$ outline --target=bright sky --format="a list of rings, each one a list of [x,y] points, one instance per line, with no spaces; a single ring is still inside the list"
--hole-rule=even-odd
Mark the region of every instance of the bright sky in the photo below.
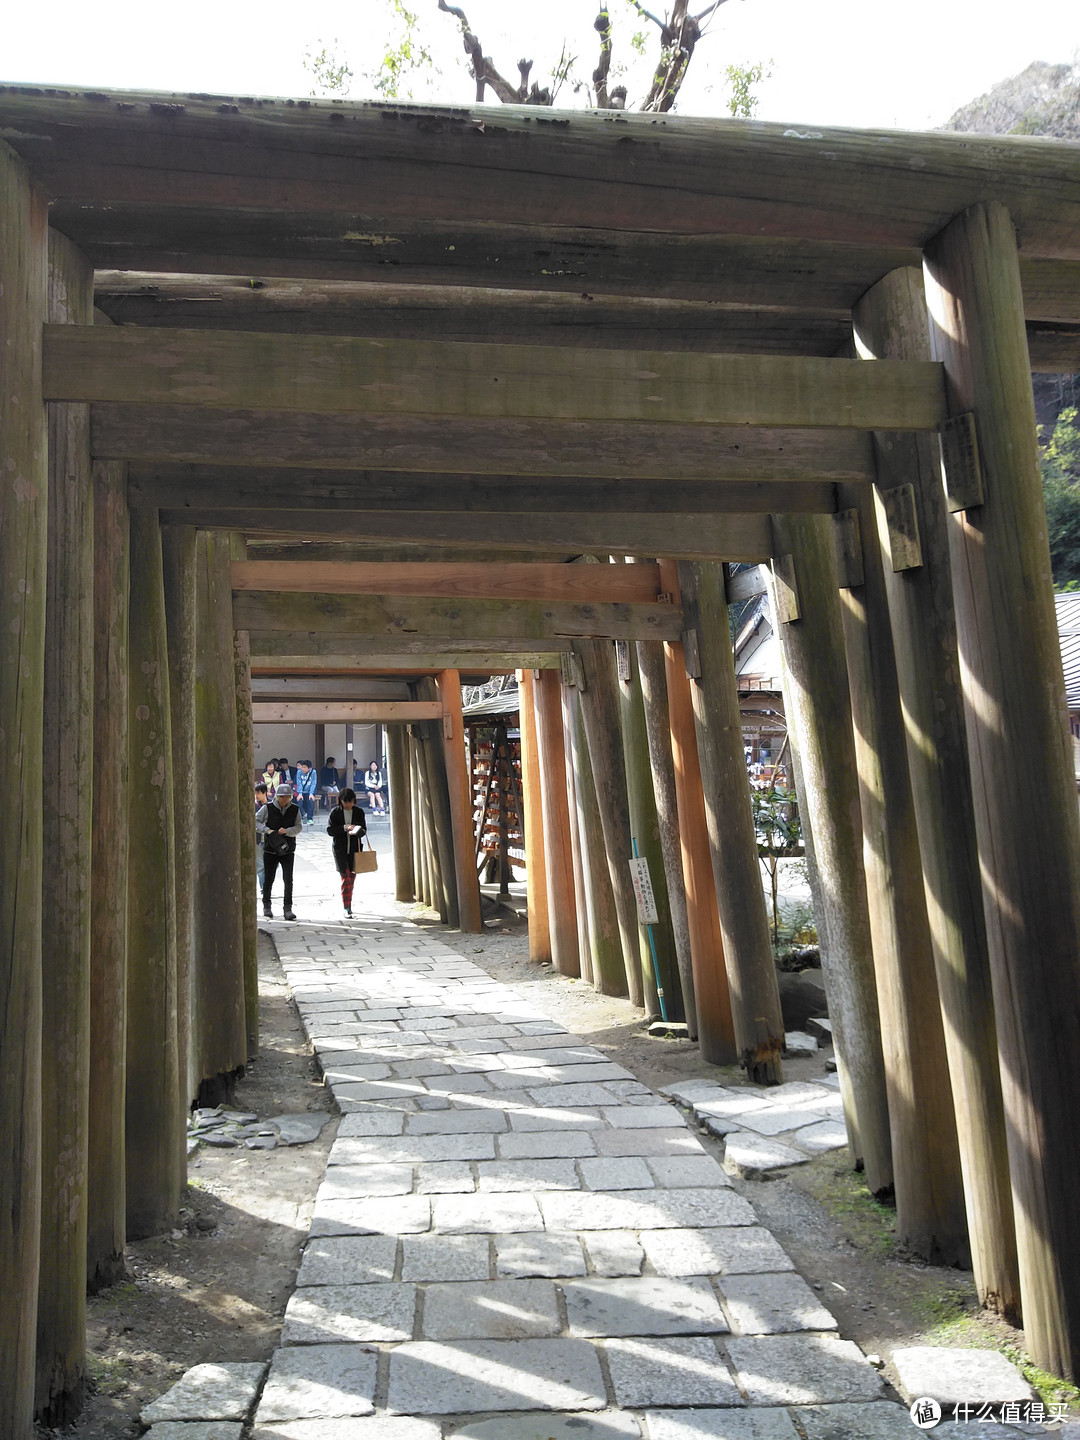
[[[943,123],[955,109],[1034,61],[1073,62],[1080,52],[1080,2],[1073,0],[905,0],[726,0],[697,52],[678,108],[684,114],[726,114],[726,64],[772,62],[772,78],[759,87],[759,119],[865,127],[929,128]],[[188,0],[176,7],[159,7],[140,0],[58,0],[46,7],[9,0],[0,59],[0,80],[90,87],[190,91],[237,95],[307,95],[313,83],[303,64],[304,54],[332,42],[355,73],[350,98],[364,98],[373,92],[361,73],[378,67],[391,0],[324,0],[306,5],[278,0]],[[557,61],[564,37],[585,79],[594,65],[596,0],[463,0],[463,6],[494,63],[513,80],[519,55],[535,59],[534,79]],[[468,103],[473,94],[453,21],[436,10],[436,0],[408,0],[421,18],[440,73],[429,85],[417,84],[415,98]],[[617,40],[636,29],[623,0],[611,0],[618,58],[631,55]],[[648,82],[639,69],[627,75],[632,99]]]

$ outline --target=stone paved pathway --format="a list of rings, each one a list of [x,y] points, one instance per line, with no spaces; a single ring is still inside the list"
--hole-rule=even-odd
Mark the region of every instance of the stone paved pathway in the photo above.
[[[299,924],[271,926],[297,1003],[344,1117],[329,1158],[298,1280],[254,1419],[254,1440],[819,1440],[888,1440],[916,1433],[905,1408],[885,1399],[883,1381],[855,1344],[836,1334],[836,1322],[675,1108],[454,950],[451,937],[414,927],[382,896],[364,891],[361,918],[344,924],[331,894],[329,864],[309,841],[298,876]],[[946,1427],[949,1435],[1023,1433],[985,1425]]]

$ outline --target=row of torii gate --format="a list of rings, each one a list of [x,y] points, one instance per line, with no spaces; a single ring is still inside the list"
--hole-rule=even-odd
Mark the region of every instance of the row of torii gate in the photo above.
[[[706,1056],[779,1080],[782,1031],[749,808],[726,604],[770,586],[852,1141],[874,1191],[894,1184],[902,1239],[930,1259],[971,1259],[983,1301],[1024,1325],[1031,1354],[1052,1373],[1080,1374],[1080,1191],[1072,1175],[1080,1075],[1080,837],[1036,453],[1029,369],[1080,370],[1080,149],[1064,142],[842,131],[646,116],[258,100],[0,87],[0,712],[9,823],[0,830],[0,1434],[28,1438],[34,1411],[55,1424],[79,1408],[85,1380],[84,1291],[122,1274],[124,1242],[168,1223],[184,1185],[183,1116],[197,1089],[245,1065],[257,1038],[250,800],[251,682],[406,681],[392,733],[399,893],[426,892],[466,929],[479,923],[460,718],[460,676],[518,668],[523,676],[532,947],[638,999],[644,992],[625,880],[634,790],[651,771],[668,890],[685,903],[684,990]],[[637,740],[623,747],[624,695],[638,683]],[[568,564],[596,554],[637,563]]]

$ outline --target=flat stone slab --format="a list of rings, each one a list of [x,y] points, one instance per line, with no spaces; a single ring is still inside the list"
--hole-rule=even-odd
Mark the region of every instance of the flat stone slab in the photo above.
[[[668,1410],[648,1410],[647,1417],[650,1440],[799,1440],[798,1433],[785,1410],[733,1410],[704,1409]]]
[[[906,1407],[887,1401],[872,1402],[800,1407],[795,1413],[809,1440],[912,1440],[920,1433],[914,1425]],[[951,1440],[966,1433],[968,1426],[949,1423],[942,1424],[940,1433]],[[991,1440],[999,1426],[983,1424],[976,1432]]]
[[[318,1237],[310,1240],[305,1249],[296,1283],[298,1287],[332,1285],[349,1285],[393,1281],[398,1241],[392,1236],[372,1236]]]
[[[849,1143],[846,1127],[842,1122],[830,1119],[798,1129],[790,1137],[795,1144],[813,1153],[819,1153],[844,1147]]]
[[[336,1139],[327,1163],[353,1165],[369,1163],[412,1164],[452,1160],[482,1160],[495,1158],[495,1137],[489,1133],[415,1136]]]
[[[487,1280],[490,1270],[490,1243],[487,1236],[480,1234],[448,1235],[429,1234],[404,1237],[402,1241],[403,1261],[401,1279],[407,1282],[434,1282]]]
[[[483,1339],[514,1339],[558,1335],[561,1328],[554,1285],[544,1279],[508,1279],[471,1283],[431,1284],[425,1290],[421,1337],[431,1340]]]
[[[732,1191],[721,1189],[679,1189],[606,1192],[550,1193],[538,1196],[548,1227],[561,1230],[625,1229],[636,1230],[698,1226],[729,1226],[753,1224],[755,1217],[748,1203]]]
[[[269,1421],[367,1415],[373,1412],[377,1357],[373,1348],[336,1344],[277,1349],[272,1357],[270,1370],[256,1413],[256,1427]]]
[[[546,1232],[520,1233],[496,1237],[496,1273],[501,1277],[546,1277],[550,1278],[584,1276],[587,1272],[581,1243],[576,1235]]]
[[[479,1163],[477,1167],[480,1192],[530,1192],[534,1190],[578,1190],[582,1186],[572,1159],[505,1160]]]
[[[510,1418],[489,1419],[466,1422],[462,1428],[452,1428],[447,1431],[448,1440],[630,1440],[640,1440],[641,1431],[635,1418],[618,1411],[606,1411],[600,1414],[517,1416]]]
[[[631,1232],[613,1230],[580,1234],[596,1274],[603,1277],[636,1276],[640,1274],[644,1258],[644,1251],[638,1239]]]
[[[819,1041],[815,1036],[803,1031],[785,1032],[784,1041],[784,1048],[787,1054],[794,1057],[807,1057],[816,1054],[819,1048]]]
[[[379,1136],[392,1136],[401,1134],[404,1127],[406,1116],[404,1112],[392,1109],[385,1108],[355,1111],[343,1117],[338,1133],[341,1138],[357,1138]]]
[[[207,1420],[205,1421],[162,1421],[154,1424],[147,1433],[149,1440],[241,1440],[244,1425],[242,1421],[219,1420]]]
[[[681,1104],[689,1106],[700,1100],[706,1100],[711,1097],[719,1098],[721,1092],[727,1093],[719,1082],[708,1079],[686,1080],[661,1087],[659,1093],[669,1096]]]
[[[317,1200],[310,1231],[313,1236],[420,1233],[429,1230],[431,1222],[431,1201],[425,1196],[404,1195],[400,1197]]]
[[[396,1341],[412,1339],[416,1296],[414,1285],[400,1283],[371,1283],[355,1285],[312,1286],[294,1291],[287,1304],[281,1342],[286,1346],[321,1344],[345,1341]]]
[[[405,1129],[408,1135],[434,1135],[498,1133],[508,1130],[506,1116],[502,1110],[486,1109],[452,1109],[447,1111],[421,1112],[407,1117]]]
[[[421,1194],[465,1193],[475,1191],[475,1182],[471,1166],[467,1161],[443,1161],[422,1164],[417,1167],[416,1190]]]
[[[898,1349],[891,1354],[898,1378],[897,1388],[908,1402],[923,1396],[938,1400],[943,1406],[963,1402],[993,1403],[1005,1401],[1035,1399],[1034,1393],[1015,1366],[997,1351],[948,1347],[917,1346]]]
[[[466,1233],[487,1233],[500,1234],[515,1231],[532,1231],[544,1228],[537,1200],[530,1195],[491,1193],[438,1196],[433,1203],[433,1230],[443,1234]]]
[[[685,1123],[680,1111],[674,1105],[645,1104],[601,1107],[601,1112],[608,1123],[618,1129],[636,1128],[651,1129],[675,1127]]]
[[[536,1340],[435,1342],[422,1341],[403,1344],[390,1353],[388,1409],[394,1413],[446,1415],[477,1412],[555,1410],[601,1410],[607,1406],[605,1387],[595,1349],[585,1341],[561,1339]]]
[[[527,1109],[509,1112],[511,1128],[516,1131],[529,1132],[571,1129],[595,1129],[604,1126],[598,1107],[548,1107],[538,1110]]]
[[[310,1143],[318,1138],[323,1128],[332,1117],[328,1112],[306,1112],[294,1114],[286,1114],[270,1117],[268,1122],[277,1129],[280,1143],[287,1145],[294,1145]]]
[[[617,1190],[638,1190],[654,1186],[654,1176],[643,1157],[595,1157],[579,1160],[580,1174],[587,1188],[594,1191]]]
[[[752,1179],[775,1170],[806,1163],[808,1159],[807,1154],[777,1140],[761,1135],[753,1135],[741,1131],[727,1136],[725,1147],[724,1168],[729,1174],[744,1178]]]
[[[440,1428],[436,1422],[418,1417],[373,1417],[359,1418],[343,1418],[273,1422],[264,1426],[256,1426],[251,1440],[440,1440]]]
[[[619,1156],[635,1155],[649,1157],[653,1156],[703,1154],[704,1148],[698,1138],[685,1126],[679,1129],[650,1129],[633,1131],[600,1130],[592,1132],[597,1154]]]
[[[726,1277],[721,1286],[721,1294],[734,1331],[738,1334],[774,1334],[799,1331],[825,1331],[837,1329],[837,1321],[801,1276],[789,1273],[753,1274]]]
[[[883,1380],[855,1344],[830,1335],[785,1335],[761,1337],[734,1337],[725,1344],[739,1382],[751,1405],[792,1405],[878,1399],[884,1392]]]
[[[336,1165],[328,1168],[319,1191],[319,1197],[327,1199],[350,1198],[372,1198],[409,1194],[413,1186],[413,1167],[405,1165],[364,1165],[360,1166]],[[343,1121],[356,1117],[344,1116]]]
[[[730,1329],[711,1288],[704,1279],[675,1280],[656,1276],[589,1279],[567,1283],[563,1288],[570,1334],[578,1336],[637,1336],[724,1333]]]
[[[828,1117],[815,1111],[778,1107],[769,1107],[740,1115],[738,1119],[741,1128],[765,1136],[773,1136],[819,1122]]]
[[[191,1368],[163,1395],[142,1409],[141,1416],[145,1422],[176,1421],[245,1420],[258,1392],[266,1367],[261,1363],[204,1363]]]
[[[663,1188],[687,1188],[730,1187],[731,1181],[715,1158],[706,1154],[693,1155],[669,1155],[648,1159],[647,1163],[657,1185]]]
[[[495,1137],[500,1159],[532,1159],[594,1156],[598,1151],[590,1130],[569,1130],[558,1129],[543,1131],[516,1131]]]
[[[705,1336],[666,1339],[611,1339],[604,1344],[617,1402],[625,1407],[690,1404],[725,1406],[741,1406],[743,1401],[729,1370],[720,1358],[714,1343]]]

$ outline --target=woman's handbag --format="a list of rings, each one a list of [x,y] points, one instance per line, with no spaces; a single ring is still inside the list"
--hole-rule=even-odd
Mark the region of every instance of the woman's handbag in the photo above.
[[[377,854],[372,848],[356,851],[352,856],[354,873],[359,874],[377,871]]]

